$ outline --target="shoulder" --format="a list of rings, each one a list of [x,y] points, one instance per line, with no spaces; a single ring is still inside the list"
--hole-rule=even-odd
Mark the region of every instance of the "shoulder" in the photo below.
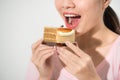
[[[120,35],[115,41],[110,52],[111,52],[113,56],[111,56],[111,59],[113,57],[113,61],[116,65],[117,63],[117,66],[120,66]]]
[[[119,55],[120,55],[119,51],[120,53],[120,35],[116,40],[113,45],[113,53],[115,50],[116,55]],[[119,56],[119,57],[120,57],[120,56]]]
[[[116,78],[118,78],[120,74],[119,75],[120,71],[120,35],[115,41],[113,44],[113,45],[110,51],[110,55],[108,59],[109,66],[108,77],[110,80],[112,76],[113,80],[119,80]]]
[[[120,36],[118,36],[116,40],[114,42],[111,49],[111,52],[116,52],[120,51]]]

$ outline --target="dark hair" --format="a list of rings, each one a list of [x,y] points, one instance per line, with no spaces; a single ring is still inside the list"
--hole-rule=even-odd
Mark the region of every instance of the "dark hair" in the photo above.
[[[120,23],[118,17],[113,9],[109,6],[108,6],[105,11],[104,13],[104,17],[103,17],[105,25],[111,30],[116,33],[119,34],[120,34]]]

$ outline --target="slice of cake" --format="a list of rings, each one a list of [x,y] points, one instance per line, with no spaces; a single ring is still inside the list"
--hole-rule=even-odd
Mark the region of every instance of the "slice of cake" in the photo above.
[[[58,43],[66,43],[64,42],[69,41],[73,43],[75,42],[75,31],[71,29],[65,28],[57,28],[49,27],[45,27],[44,30],[44,42]]]

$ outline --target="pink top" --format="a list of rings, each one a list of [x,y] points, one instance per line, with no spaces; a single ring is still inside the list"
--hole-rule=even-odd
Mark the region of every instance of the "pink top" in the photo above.
[[[114,43],[111,49],[106,57],[96,68],[97,71],[99,75],[102,79],[103,80],[120,80],[120,36],[119,36]],[[55,68],[53,74],[53,76],[51,80],[78,80],[77,78],[65,70],[59,63],[60,63],[57,57],[58,56],[54,57],[55,59],[54,58],[56,64],[55,64]],[[26,80],[39,80],[39,74],[35,66],[32,62],[30,62],[29,67],[27,73]]]

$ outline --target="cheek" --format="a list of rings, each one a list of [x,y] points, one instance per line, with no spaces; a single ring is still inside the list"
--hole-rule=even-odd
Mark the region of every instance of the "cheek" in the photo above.
[[[55,0],[55,5],[58,12],[63,20],[64,20],[63,13],[63,0]]]
[[[89,31],[93,28],[97,26],[99,23],[102,17],[102,7],[100,3],[96,2],[91,2],[93,3],[89,2],[88,5],[84,5],[88,3],[83,4],[85,3],[80,3],[82,4],[78,6],[81,8],[81,12],[80,13],[82,14],[82,18],[78,28],[76,30],[77,32],[83,34]]]
[[[55,5],[58,12],[60,13],[62,8],[62,0],[55,0]]]

